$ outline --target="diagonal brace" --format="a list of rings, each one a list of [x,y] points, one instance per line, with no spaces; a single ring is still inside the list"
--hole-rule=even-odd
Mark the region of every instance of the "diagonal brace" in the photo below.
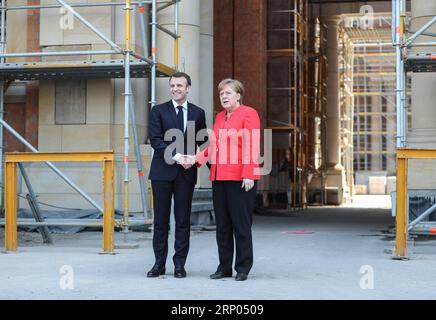
[[[435,23],[436,23],[436,16],[435,16],[423,26],[417,31],[409,38],[405,41],[405,46],[409,46],[416,38],[422,34]]]

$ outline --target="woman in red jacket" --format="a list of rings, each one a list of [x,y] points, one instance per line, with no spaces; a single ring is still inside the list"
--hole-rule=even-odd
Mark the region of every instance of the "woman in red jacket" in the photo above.
[[[232,277],[232,269],[234,250],[233,236],[236,243],[236,252],[235,269],[237,273],[234,280],[245,281],[253,264],[253,251],[251,227],[252,223],[252,213],[255,204],[256,188],[256,182],[259,178],[259,167],[258,163],[260,144],[260,120],[256,111],[252,108],[242,104],[242,99],[244,92],[244,88],[241,82],[231,79],[224,79],[218,86],[221,104],[224,110],[217,114],[210,139],[209,147],[196,156],[196,161],[199,166],[207,162],[211,163],[210,172],[210,178],[212,182],[213,200],[216,222],[216,236],[219,258],[219,265],[215,273],[210,276],[211,279],[220,279],[226,277]]]

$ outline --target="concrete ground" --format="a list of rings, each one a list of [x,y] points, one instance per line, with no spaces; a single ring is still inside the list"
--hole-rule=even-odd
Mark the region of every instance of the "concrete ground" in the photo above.
[[[255,215],[253,229],[255,262],[248,280],[244,282],[236,282],[232,277],[221,280],[211,280],[207,277],[215,270],[217,263],[217,254],[214,231],[192,231],[190,252],[186,267],[189,277],[182,279],[174,279],[171,257],[167,262],[167,275],[159,278],[149,279],[144,275],[154,262],[150,233],[135,232],[129,236],[128,241],[139,241],[139,249],[119,249],[117,255],[100,255],[101,232],[85,232],[73,235],[55,235],[55,246],[42,245],[40,234],[20,232],[19,252],[10,254],[0,254],[0,299],[214,299],[435,299],[436,242],[429,238],[418,239],[410,249],[410,261],[396,261],[391,259],[390,251],[393,247],[393,237],[386,232],[395,224],[389,209],[359,208],[358,201],[356,205],[340,207],[312,208],[299,212],[274,215]],[[117,243],[123,243],[123,236],[117,232]],[[1,229],[1,242],[4,237]]]

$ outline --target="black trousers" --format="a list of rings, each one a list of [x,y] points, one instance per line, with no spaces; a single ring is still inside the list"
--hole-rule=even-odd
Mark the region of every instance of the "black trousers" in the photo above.
[[[212,185],[213,191],[213,200],[216,222],[216,239],[218,247],[219,261],[219,265],[216,271],[228,271],[232,270],[234,251],[234,239],[236,244],[235,271],[248,274],[253,264],[253,251],[251,227],[252,225],[252,213],[254,209],[257,183],[256,182],[253,188],[247,192],[241,186],[243,181],[213,181]]]
[[[190,218],[193,193],[195,185],[190,182],[179,172],[179,173],[174,181],[160,181],[152,180],[153,199],[154,209],[154,224],[153,247],[155,258],[155,264],[161,267],[165,266],[168,253],[168,243],[169,223],[171,208],[171,199],[174,194],[175,235],[175,241],[174,245],[175,253],[173,257],[173,262],[176,267],[181,267],[185,265],[186,260],[189,249],[190,231]]]

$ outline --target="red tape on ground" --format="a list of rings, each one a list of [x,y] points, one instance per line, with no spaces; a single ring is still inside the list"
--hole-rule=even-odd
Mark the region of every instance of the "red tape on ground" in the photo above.
[[[295,230],[291,231],[287,231],[281,232],[284,234],[314,234],[315,232],[316,231],[302,230]]]

